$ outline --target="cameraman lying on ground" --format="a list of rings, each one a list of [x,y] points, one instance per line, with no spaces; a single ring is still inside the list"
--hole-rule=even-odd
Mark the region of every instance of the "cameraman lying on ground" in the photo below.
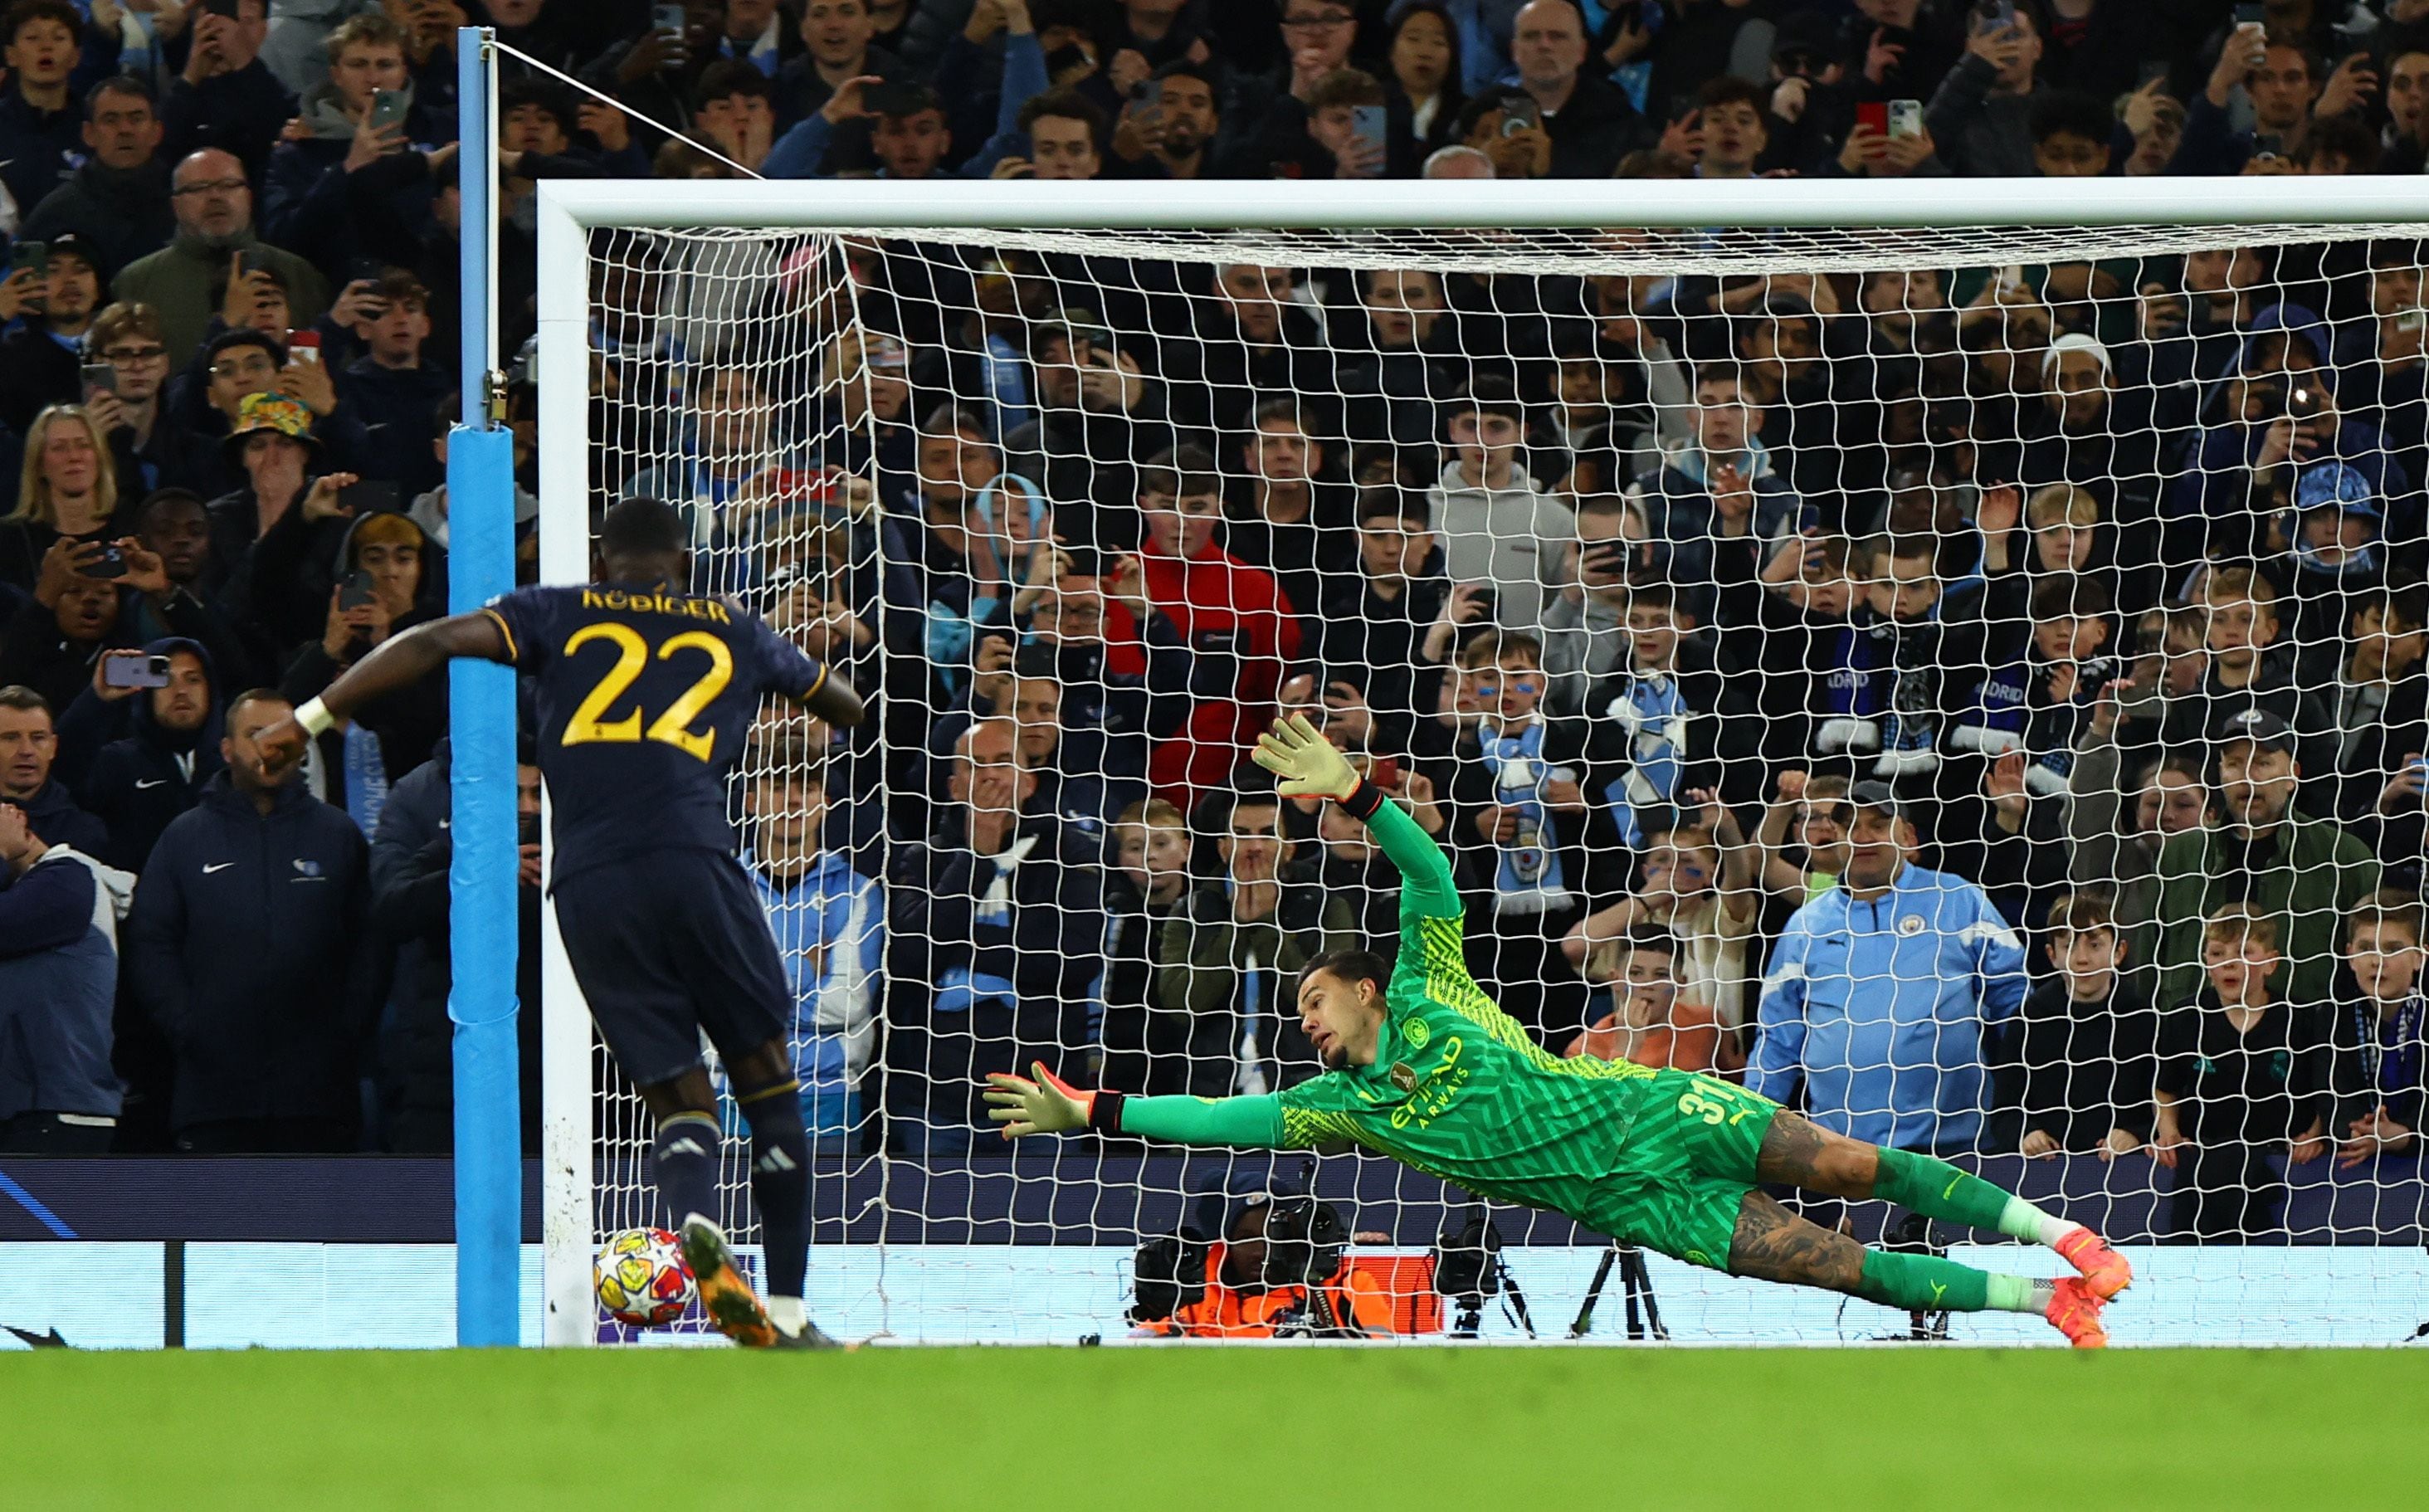
[[[1338,1211],[1330,1204],[1309,1196],[1254,1193],[1234,1207],[1223,1239],[1210,1243],[1185,1235],[1143,1243],[1134,1267],[1138,1303],[1128,1313],[1138,1337],[1233,1338],[1347,1338],[1395,1333],[1393,1300],[1373,1275],[1352,1264],[1346,1254],[1347,1235]]]

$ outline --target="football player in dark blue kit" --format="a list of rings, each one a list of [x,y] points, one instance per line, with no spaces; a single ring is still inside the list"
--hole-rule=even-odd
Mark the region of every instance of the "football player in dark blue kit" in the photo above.
[[[785,1035],[792,1005],[777,947],[752,883],[735,859],[726,788],[764,695],[785,697],[834,725],[859,725],[866,711],[852,687],[729,600],[691,594],[688,537],[677,511],[659,500],[632,499],[611,507],[601,525],[592,585],[518,588],[478,612],[434,621],[388,639],[261,740],[266,761],[291,764],[310,739],[359,708],[468,656],[505,663],[537,681],[540,767],[553,799],[554,849],[551,889],[567,954],[603,1039],[654,1116],[654,1175],[715,1325],[746,1347],[813,1347],[832,1343],[805,1316],[801,1300],[808,1244],[808,1142]],[[715,1217],[720,1138],[713,1088],[699,1050],[702,1031],[719,1051],[751,1132],[752,1185],[765,1232],[768,1300],[764,1307],[741,1275]]]

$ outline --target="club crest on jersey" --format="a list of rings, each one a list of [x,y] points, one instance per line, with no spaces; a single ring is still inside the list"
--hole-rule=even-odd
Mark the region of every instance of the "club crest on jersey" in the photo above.
[[[1404,1093],[1413,1093],[1417,1083],[1416,1074],[1407,1062],[1394,1062],[1389,1072],[1389,1078],[1395,1087]]]
[[[1921,915],[1909,914],[1899,919],[1896,929],[1901,937],[1913,937],[1923,932],[1925,927],[1925,921]]]
[[[1411,1047],[1422,1049],[1429,1044],[1430,1032],[1425,1022],[1419,1019],[1411,1019],[1404,1027],[1404,1035]]]

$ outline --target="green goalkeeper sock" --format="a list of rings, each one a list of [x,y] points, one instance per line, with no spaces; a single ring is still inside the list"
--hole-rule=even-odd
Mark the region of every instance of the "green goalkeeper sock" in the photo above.
[[[1857,1294],[1867,1300],[1903,1310],[1973,1312],[1990,1310],[2035,1313],[2047,1308],[2049,1283],[1981,1272],[1940,1257],[1866,1250]]]
[[[2076,1225],[2056,1217],[1986,1181],[1937,1158],[1884,1147],[1878,1151],[1874,1195],[1925,1216],[2047,1245],[2053,1243]]]

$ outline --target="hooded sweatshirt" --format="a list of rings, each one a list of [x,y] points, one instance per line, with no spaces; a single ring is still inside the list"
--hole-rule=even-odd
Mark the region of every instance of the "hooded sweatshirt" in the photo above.
[[[152,642],[143,649],[152,656],[189,651],[200,659],[210,684],[210,701],[200,725],[193,731],[174,731],[157,723],[149,693],[139,693],[127,700],[129,733],[101,747],[88,767],[77,793],[84,806],[107,828],[108,839],[100,859],[123,870],[140,873],[164,829],[193,805],[208,781],[223,768],[219,738],[222,726],[222,693],[208,651],[199,642],[172,636]]]

